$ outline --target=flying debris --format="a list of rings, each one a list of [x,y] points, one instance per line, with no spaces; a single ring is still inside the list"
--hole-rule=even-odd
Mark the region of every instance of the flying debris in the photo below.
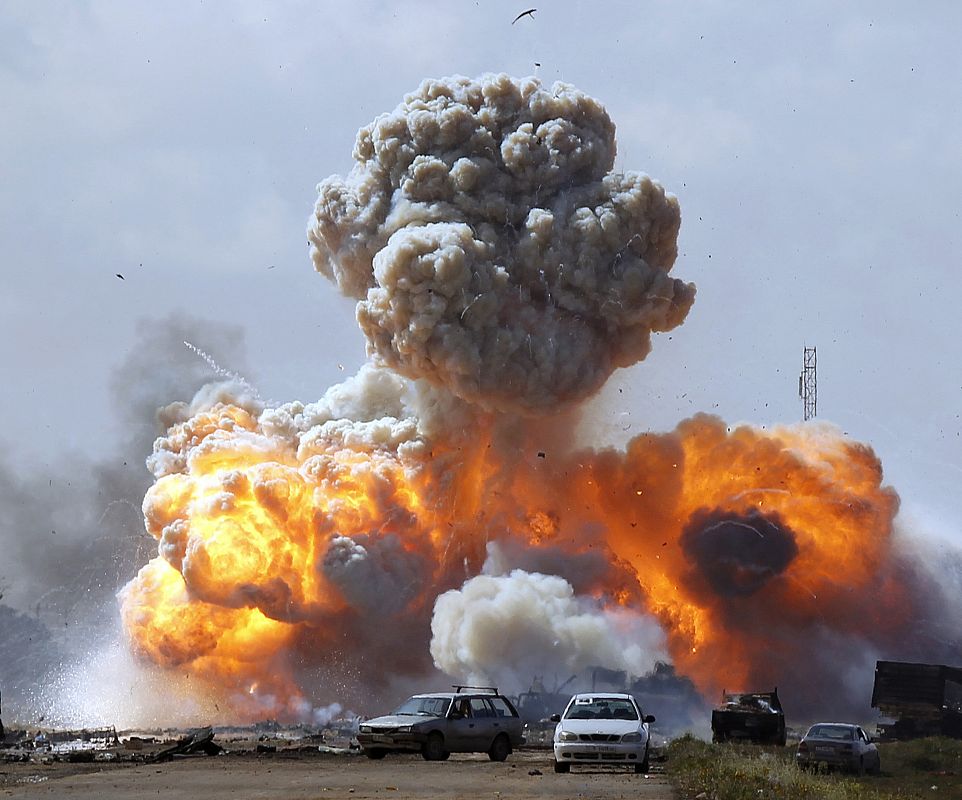
[[[124,276],[122,274],[118,273],[115,273],[116,277],[122,280],[125,280]]]
[[[527,10],[520,13],[511,23],[514,24],[524,16],[528,16],[533,19],[534,14],[537,10],[536,8],[532,8]]]

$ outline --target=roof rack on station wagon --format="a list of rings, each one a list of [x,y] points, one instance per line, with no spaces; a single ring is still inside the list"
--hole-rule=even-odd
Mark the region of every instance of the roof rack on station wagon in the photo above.
[[[452,685],[456,690],[458,694],[465,690],[487,691],[496,694],[500,694],[500,693],[497,687],[485,686],[457,685]]]

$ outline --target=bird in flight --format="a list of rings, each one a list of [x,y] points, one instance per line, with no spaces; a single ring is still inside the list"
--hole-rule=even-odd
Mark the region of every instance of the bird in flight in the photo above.
[[[520,13],[512,22],[513,25],[524,16],[529,16],[533,19],[534,12],[538,9],[534,8],[531,8]]]

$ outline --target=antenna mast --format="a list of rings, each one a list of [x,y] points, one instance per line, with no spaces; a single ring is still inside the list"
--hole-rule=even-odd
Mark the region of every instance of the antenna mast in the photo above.
[[[803,355],[803,369],[799,377],[799,396],[803,402],[803,419],[807,421],[815,417],[817,408],[816,355],[816,347],[805,347]]]

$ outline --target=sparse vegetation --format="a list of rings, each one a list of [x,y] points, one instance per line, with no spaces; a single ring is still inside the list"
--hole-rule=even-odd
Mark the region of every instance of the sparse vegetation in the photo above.
[[[800,770],[793,762],[794,747],[770,748],[710,744],[690,736],[686,736],[672,742],[668,748],[667,771],[683,800],[771,800],[778,797],[793,800],[914,800],[918,798],[962,798],[962,741],[938,738],[880,745],[882,776],[858,777],[834,773],[816,774]]]

